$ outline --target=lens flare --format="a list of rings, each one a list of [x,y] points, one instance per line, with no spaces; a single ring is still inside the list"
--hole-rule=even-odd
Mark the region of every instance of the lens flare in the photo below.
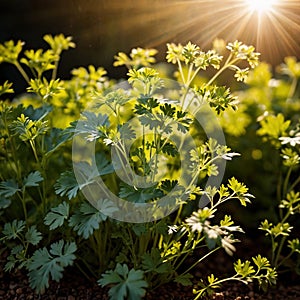
[[[265,13],[272,11],[273,8],[277,1],[275,0],[245,0],[245,1],[249,8],[251,12],[256,12],[260,14]]]

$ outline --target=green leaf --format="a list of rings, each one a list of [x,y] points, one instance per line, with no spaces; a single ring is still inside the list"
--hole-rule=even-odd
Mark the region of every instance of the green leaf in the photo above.
[[[37,230],[35,225],[33,226],[31,226],[26,233],[25,236],[27,242],[33,245],[37,245],[42,239],[42,234],[38,231]]]
[[[132,140],[136,138],[136,135],[134,131],[131,126],[127,123],[126,123],[121,126],[120,126],[119,130],[120,134],[122,140]]]
[[[79,185],[73,171],[66,171],[62,173],[54,186],[56,194],[63,196],[65,195],[68,196],[69,200],[77,196],[78,193],[81,188],[95,181],[95,178],[112,173],[114,170],[113,165],[107,160],[105,156],[101,153],[96,155],[96,164],[97,168],[95,168],[86,162],[80,162],[76,164],[76,174],[81,176],[83,183]]]
[[[133,224],[132,229],[136,235],[140,237],[142,235],[146,233],[147,233],[148,230],[146,225],[144,224],[136,223],[138,224]]]
[[[178,152],[176,148],[172,143],[168,142],[166,143],[165,143],[163,147],[161,149],[162,152],[169,155],[175,157],[173,156],[177,156],[175,155],[179,153]]]
[[[36,172],[31,172],[26,178],[25,176],[23,183],[25,187],[33,187],[38,186],[38,183],[42,181],[43,181],[43,177],[42,177],[40,172],[38,171],[34,171]]]
[[[157,187],[155,186],[147,188],[139,188],[135,189],[133,186],[125,185],[127,184],[122,184],[120,188],[119,197],[123,198],[121,199],[126,199],[131,202],[138,203],[146,203],[148,200],[158,198],[162,196],[162,192],[155,188]]]
[[[7,261],[4,268],[4,271],[9,272],[10,272],[15,268],[16,264],[21,262],[22,266],[25,262],[23,261],[26,261],[24,255],[24,249],[23,245],[17,245],[11,249],[10,255],[7,257]]]
[[[186,274],[176,276],[176,279],[175,277],[174,282],[178,283],[184,286],[191,286],[193,284],[191,280],[193,277],[194,276],[188,273]]]
[[[101,137],[102,137],[106,134],[105,130],[109,125],[109,119],[107,115],[93,113],[93,112],[86,111],[82,113],[81,118],[76,124],[73,125],[77,126],[71,131],[73,131],[75,135],[82,134],[80,135],[85,134],[85,139],[89,142],[96,140]]]
[[[251,266],[250,261],[246,260],[247,261],[243,262],[239,259],[235,264],[234,262],[234,268],[237,274],[243,277],[243,278],[248,277],[252,274],[255,273],[253,266]]]
[[[60,54],[63,50],[67,50],[70,48],[75,48],[75,44],[76,43],[72,42],[72,37],[70,36],[65,37],[63,34],[56,35],[54,36],[48,34],[43,37],[46,42],[48,43],[55,54],[60,55]]]
[[[270,263],[267,258],[260,256],[262,255],[257,255],[257,256],[252,258],[253,261],[260,271],[260,269],[268,269],[270,267]]]
[[[3,85],[0,85],[0,97],[2,94],[9,93],[14,93],[13,89],[11,88],[12,84],[13,83],[9,83],[8,81],[5,81]]]
[[[246,206],[247,203],[251,203],[250,199],[248,198],[253,198],[254,196],[248,193],[248,189],[244,184],[239,182],[233,177],[228,181],[228,188],[230,188],[243,206]]]
[[[106,272],[98,282],[102,287],[112,284],[115,285],[109,289],[109,295],[111,300],[139,300],[144,296],[146,292],[145,288],[148,286],[147,282],[143,278],[144,272],[140,270],[131,269],[130,272],[126,264],[120,265],[122,264],[117,264],[115,270],[110,270]]]
[[[129,67],[138,68],[145,66],[145,67],[149,66],[156,61],[154,57],[155,54],[156,56],[157,50],[155,49],[144,49],[139,47],[131,50],[130,57],[129,57],[124,53],[123,52],[119,52],[114,58],[115,58],[114,66],[119,66],[126,65],[129,69]]]
[[[22,50],[24,43],[25,42],[19,41],[15,44],[16,43],[12,40],[9,41],[5,42],[4,44],[0,44],[0,63],[5,62],[11,63],[14,64],[17,62],[18,58],[19,55]]]
[[[48,121],[36,120],[32,120],[23,114],[20,114],[22,115],[12,122],[11,127],[15,134],[18,135],[21,140],[25,142],[36,139],[39,135],[44,135],[49,129],[48,125]]]
[[[78,232],[79,235],[83,236],[86,240],[89,236],[93,234],[94,230],[99,229],[99,225],[102,221],[106,220],[107,217],[94,207],[89,204],[88,202],[83,202],[80,206],[79,210],[76,211],[74,215],[72,215],[69,221],[69,226],[73,227],[74,230]]]
[[[163,258],[161,257],[160,252],[157,248],[152,248],[150,253],[145,253],[142,257],[142,267],[145,272],[154,272],[159,274],[172,272],[172,267],[170,263],[164,262],[163,263]]]
[[[261,128],[257,130],[257,134],[262,136],[266,135],[270,137],[271,138],[277,139],[282,136],[285,136],[288,128],[290,124],[290,120],[285,121],[284,119],[284,115],[280,113],[276,116],[272,115],[270,115],[264,118],[260,123],[261,124]]]
[[[32,50],[26,50],[23,54],[27,57],[21,58],[20,62],[26,65],[31,69],[34,69],[37,73],[37,74],[39,78],[42,74],[42,73],[48,70],[56,68],[54,62],[58,60],[58,56],[51,50],[48,50],[44,51],[41,49],[37,49],[36,51],[31,49]]]
[[[292,252],[296,252],[300,254],[300,242],[298,238],[291,240],[288,241],[288,247],[290,248]]]
[[[69,200],[70,200],[78,195],[77,194],[80,188],[73,172],[71,171],[64,171],[60,176],[55,185],[54,184],[55,193],[61,196],[65,196],[64,195],[68,196]]]
[[[45,144],[45,148],[47,152],[46,155],[47,156],[54,152],[56,150],[61,146],[67,142],[70,138],[70,134],[66,134],[65,130],[64,130],[57,128],[52,128],[49,134],[45,136],[44,142]]]
[[[69,214],[69,204],[65,202],[62,203],[57,206],[58,207],[51,208],[51,210],[46,216],[44,219],[44,224],[49,226],[50,224],[50,230],[53,230],[63,225],[65,219],[66,220],[68,218]]]
[[[103,153],[97,153],[95,158],[96,162],[97,170],[98,171],[97,176],[101,176],[113,173],[114,172],[114,168],[113,166],[108,160]]]
[[[25,228],[26,223],[22,220],[13,220],[13,222],[11,223],[6,223],[4,226],[2,233],[4,235],[4,239],[16,239],[19,235]]]
[[[53,256],[57,256],[59,257],[59,261],[62,266],[65,267],[72,264],[75,257],[74,252],[76,252],[77,248],[75,242],[67,243],[64,246],[64,241],[62,240],[58,241],[60,242],[54,243],[52,244],[50,248],[50,252]]]
[[[10,197],[14,195],[16,192],[21,191],[18,187],[18,186],[17,182],[13,179],[9,179],[11,180],[4,181],[0,183],[0,196],[6,197]]]
[[[0,210],[1,210],[5,209],[11,205],[12,201],[3,197],[4,196],[0,196]]]
[[[51,244],[49,253],[46,247],[35,251],[28,265],[30,286],[34,289],[39,293],[43,292],[47,288],[49,287],[49,281],[50,279],[54,280],[58,282],[62,278],[63,274],[62,273],[65,267],[73,264],[75,257],[74,253],[77,249],[75,242],[65,243],[62,239],[59,242]]]
[[[52,153],[56,150],[61,146],[65,144],[70,138],[70,134],[67,134],[66,131],[59,128],[52,128],[49,134],[46,135],[44,140],[45,146],[46,152],[47,150],[46,156]]]
[[[44,119],[53,109],[54,108],[50,105],[44,104],[43,106],[36,108],[35,108],[31,105],[28,106],[24,111],[24,115],[28,117],[31,120],[35,121]]]

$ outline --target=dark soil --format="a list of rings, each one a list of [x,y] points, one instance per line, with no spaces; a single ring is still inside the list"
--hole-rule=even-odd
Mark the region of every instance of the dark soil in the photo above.
[[[35,294],[29,286],[28,279],[25,273],[19,271],[7,273],[2,270],[5,263],[4,256],[0,261],[0,299],[6,300],[9,299],[23,300],[28,299],[67,300],[85,300],[108,299],[108,289],[98,286],[96,281],[89,281],[76,270],[72,268],[65,270],[64,276],[60,283],[51,282],[49,287],[44,294],[40,295]],[[246,285],[233,282],[228,282],[213,295],[207,299],[224,300],[266,300],[270,299],[279,300],[300,299],[300,282],[299,278],[290,276],[289,278],[285,277],[278,281],[278,285],[269,289],[267,293],[262,292],[253,284]],[[235,258],[231,258],[221,252],[218,253],[194,272],[195,280],[195,284],[202,278],[206,278],[206,275],[213,273],[220,278],[224,277],[228,274],[233,274],[231,260],[236,260]],[[174,283],[170,283],[162,286],[153,291],[147,293],[145,300],[192,300],[194,297],[192,291],[193,287],[183,287]],[[239,256],[244,258],[244,255]]]
[[[69,270],[65,275],[63,280],[59,283],[51,282],[49,287],[43,295],[36,295],[29,286],[26,275],[19,272],[11,274],[4,274],[1,270],[0,279],[1,277],[0,290],[0,299],[6,300],[7,299],[38,299],[61,300],[83,300],[108,299],[107,292],[109,290],[101,288],[94,282],[89,282],[83,278],[73,270]],[[263,300],[272,299],[284,300],[293,299],[300,299],[300,285],[294,283],[290,285],[280,285],[275,288],[270,289],[267,294],[258,290],[252,285],[246,286],[242,284],[238,284],[228,283],[209,299],[221,300],[226,299],[231,300],[250,300],[259,299]],[[174,284],[167,284],[145,295],[145,299],[154,300],[158,299],[165,300],[189,300],[193,299],[192,287],[184,287]]]

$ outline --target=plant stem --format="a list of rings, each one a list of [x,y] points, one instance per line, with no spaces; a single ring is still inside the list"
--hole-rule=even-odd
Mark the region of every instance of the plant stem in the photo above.
[[[287,97],[288,100],[293,98],[293,96],[294,96],[297,85],[298,79],[297,77],[293,77],[293,78],[290,88],[288,95],[288,99]]]
[[[28,76],[22,67],[19,63],[18,61],[15,61],[14,65],[16,66],[18,70],[29,85],[30,81],[30,80]]]
[[[219,70],[206,84],[206,86],[208,86],[212,84],[222,72],[231,66],[239,60],[236,58],[231,61],[230,61],[232,57],[232,54],[230,54],[228,58],[222,68],[220,69]]]
[[[288,170],[286,177],[284,181],[283,188],[283,192],[282,197],[284,198],[286,196],[288,188],[289,181],[292,170],[292,168],[291,166]]]
[[[58,55],[58,59],[55,61],[55,65],[53,71],[52,70],[52,75],[51,79],[54,80],[56,79],[58,67],[59,61],[59,55],[61,54],[56,54]]]
[[[289,191],[293,190],[298,183],[300,183],[300,175],[291,185],[289,189],[287,190]]]
[[[19,192],[18,195],[22,204],[23,211],[24,215],[25,223],[26,221],[26,226],[28,226],[28,221],[27,223],[28,218],[26,204],[25,199],[24,195],[25,197],[25,188],[23,188],[22,191],[22,196],[20,196]]]
[[[286,239],[286,236],[283,236],[282,238],[278,249],[277,252],[274,263],[275,267],[277,267],[279,258],[280,258],[280,255]]]
[[[203,260],[205,259],[212,254],[218,250],[222,248],[222,246],[221,248],[220,246],[212,250],[208,253],[202,257],[198,260],[185,271],[181,274],[183,275],[187,273],[197,265]]]
[[[181,78],[184,85],[186,84],[183,71],[182,67],[181,62],[178,58],[177,61],[178,65],[180,76],[181,74]]]

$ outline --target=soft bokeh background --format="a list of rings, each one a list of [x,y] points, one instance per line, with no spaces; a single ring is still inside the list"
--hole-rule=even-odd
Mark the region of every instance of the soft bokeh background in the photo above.
[[[159,60],[164,60],[165,44],[169,42],[179,42],[184,43],[190,40],[205,49],[211,46],[212,40],[218,37],[230,41],[238,39],[246,43],[255,45],[258,51],[262,53],[261,59],[273,65],[279,64],[285,56],[290,55],[300,57],[300,0],[279,0],[273,12],[263,15],[250,12],[244,0],[181,0],[112,0],[108,1],[100,0],[0,0],[0,43],[10,39],[19,40],[25,40],[28,48],[46,47],[42,37],[45,33],[72,35],[77,45],[76,49],[65,53],[62,62],[59,75],[63,77],[68,76],[70,69],[78,66],[91,64],[104,66],[108,70],[111,77],[120,77],[124,75],[123,70],[112,68],[113,56],[119,51],[127,52],[132,48],[137,46],[158,48],[160,52]],[[15,78],[16,74],[11,67],[0,65],[0,80]]]
[[[126,68],[112,68],[114,55],[121,51],[128,53],[132,47],[154,47],[160,50],[157,60],[164,61],[166,46],[166,42],[184,43],[191,41],[206,50],[211,47],[212,41],[216,38],[222,38],[228,42],[238,39],[247,44],[253,44],[261,55],[261,59],[274,67],[282,62],[285,56],[295,56],[300,60],[300,0],[278,0],[278,4],[270,12],[263,14],[250,11],[244,0],[58,0],[0,0],[0,43],[10,39],[26,41],[25,48],[43,48],[47,46],[42,38],[45,33],[72,35],[78,47],[63,53],[58,76],[66,79],[74,67],[91,65],[102,66],[108,70],[109,77],[118,78],[123,77],[126,73]],[[256,214],[258,218],[275,207],[272,203],[276,187],[275,181],[268,168],[272,170],[273,159],[271,155],[265,160],[269,165],[265,167],[262,160],[253,160],[251,151],[261,147],[261,139],[257,137],[255,132],[257,124],[254,118],[247,136],[228,138],[228,144],[236,151],[242,153],[242,157],[228,164],[228,174],[241,175],[240,179],[251,187],[251,191],[258,199],[247,216],[244,212],[239,215],[243,221],[248,223],[248,227],[257,228],[259,223],[253,219]],[[25,91],[25,82],[16,69],[12,66],[5,64],[0,64],[0,84],[6,80],[14,83],[14,89],[17,94]]]

